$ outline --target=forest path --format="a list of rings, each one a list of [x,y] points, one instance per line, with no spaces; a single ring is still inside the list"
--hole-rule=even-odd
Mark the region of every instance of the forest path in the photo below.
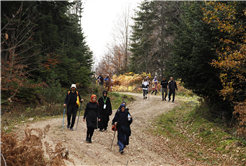
[[[52,126],[43,141],[47,141],[52,148],[59,142],[63,142],[63,147],[69,148],[70,153],[69,158],[73,159],[76,165],[149,165],[179,165],[178,158],[177,156],[173,154],[166,144],[169,140],[161,136],[155,137],[148,130],[155,127],[151,125],[151,121],[159,115],[170,110],[179,105],[179,101],[171,102],[162,101],[160,96],[151,95],[148,99],[143,100],[142,94],[130,93],[123,93],[134,96],[137,99],[133,102],[127,105],[133,118],[133,122],[131,126],[132,133],[130,137],[129,145],[124,150],[124,154],[119,154],[119,147],[116,145],[117,141],[117,132],[115,135],[112,150],[110,148],[114,133],[111,129],[111,122],[116,110],[113,110],[113,113],[110,117],[109,126],[107,132],[100,132],[95,129],[91,144],[85,142],[86,134],[86,123],[82,121],[83,115],[80,116],[78,130],[71,131],[65,127],[68,125],[65,117],[64,131],[62,131],[62,118],[55,118],[44,121],[40,121],[29,124],[31,128],[43,128],[48,124]],[[74,165],[67,161],[66,161],[66,165]],[[24,137],[24,132],[20,132],[22,133]],[[75,124],[78,124],[76,120]],[[24,130],[24,126],[23,128],[20,130]]]

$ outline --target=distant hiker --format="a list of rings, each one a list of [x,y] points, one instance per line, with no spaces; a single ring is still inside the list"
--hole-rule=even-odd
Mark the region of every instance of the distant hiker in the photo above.
[[[99,106],[99,105],[96,99],[97,99],[97,96],[93,94],[92,96],[91,94],[91,101],[87,103],[85,110],[84,115],[83,121],[85,121],[86,118],[87,130],[86,142],[92,143],[91,139],[95,129],[97,129],[97,121],[101,122],[100,121]]]
[[[98,124],[98,128],[101,129],[98,131],[103,131],[103,128],[106,132],[108,125],[109,117],[112,113],[112,111],[111,102],[109,97],[107,97],[107,91],[105,91],[107,90],[103,91],[103,96],[99,98],[98,102],[99,104],[99,112],[101,120]]]
[[[178,90],[177,87],[176,81],[173,80],[173,77],[170,77],[170,81],[171,80],[168,84],[169,97],[168,95],[169,99],[168,102],[172,99],[170,98],[173,93],[173,98],[172,102],[174,102],[175,94],[175,89]]]
[[[111,82],[109,77],[108,75],[105,79],[105,87],[107,90],[108,92],[110,89],[110,84]]]
[[[167,90],[168,86],[168,82],[165,77],[164,77],[160,84],[162,87],[162,101],[165,100],[166,102]],[[164,94],[165,92],[165,96],[164,98]]]
[[[151,82],[148,76],[146,77],[148,84],[149,82],[148,93],[148,98],[150,99],[151,86]]]
[[[113,120],[112,121],[112,125],[115,126],[116,126],[118,132],[118,136],[119,152],[122,154],[124,152],[123,150],[128,143],[129,145],[129,140],[127,140],[127,136],[128,138],[131,134],[130,125],[132,122],[132,118],[128,111],[125,108],[127,107],[123,104],[121,104],[119,110],[120,111],[117,111]]]
[[[146,78],[145,77],[143,84],[142,82],[143,95],[143,99],[147,99],[148,90],[149,84]]]
[[[65,99],[64,103],[64,107],[68,106],[67,107],[67,128],[70,128],[71,131],[73,131],[73,127],[75,122],[79,101],[82,102],[83,102],[83,98],[82,100],[81,97],[78,91],[76,91],[76,84],[72,84],[71,87],[71,91],[68,91],[68,92]],[[71,114],[72,116],[72,122],[70,127]]]
[[[157,76],[155,76],[152,82],[152,90],[151,94],[153,94],[154,91],[156,96],[157,92],[157,82],[158,84]]]
[[[98,86],[100,84],[100,80],[101,76],[100,74],[97,78]]]
[[[104,85],[104,79],[102,75],[101,76],[99,80],[100,80],[100,84],[99,82],[100,85]]]

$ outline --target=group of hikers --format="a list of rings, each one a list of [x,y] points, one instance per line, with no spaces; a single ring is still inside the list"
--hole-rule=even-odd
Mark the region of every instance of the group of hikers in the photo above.
[[[109,78],[111,77],[108,76],[104,79],[102,75],[101,74],[97,77],[97,81],[99,85],[105,85],[106,90],[107,88],[107,92],[108,91],[112,90],[112,82],[113,80]],[[105,84],[104,83],[105,80]]]
[[[87,103],[84,114],[83,121],[84,122],[86,121],[87,128],[86,143],[92,143],[92,137],[95,129],[99,129],[100,132],[107,130],[108,126],[109,117],[112,113],[112,110],[110,98],[106,95],[109,93],[105,90],[102,97],[97,100],[97,96],[93,94],[90,99],[92,99]],[[119,151],[122,155],[125,146],[129,144],[129,138],[131,134],[130,124],[132,123],[132,118],[128,108],[126,107],[126,103],[124,100],[116,112],[114,117],[112,121],[112,129],[115,133],[116,130],[118,134],[118,140],[117,144],[119,147]],[[67,107],[67,128],[73,131],[73,129],[76,117],[78,106],[78,102],[82,102],[84,101],[81,97],[78,91],[76,91],[76,85],[72,83],[71,89],[67,94],[64,103],[64,107]],[[71,120],[71,114],[72,116],[72,123]]]
[[[168,95],[168,103],[171,99],[171,95],[173,95],[172,102],[174,102],[175,96],[175,90],[178,90],[176,81],[173,80],[173,77],[170,77],[170,81],[168,82],[165,77],[164,77],[160,84],[161,85],[162,101],[166,101],[167,93]],[[156,75],[151,83],[148,76],[143,80],[142,84],[143,94],[143,99],[147,99],[148,92],[150,92],[152,90],[151,95],[155,92],[155,96],[157,94],[158,84],[157,76]],[[150,85],[152,85],[152,89],[150,87]],[[165,97],[164,95],[165,92]]]

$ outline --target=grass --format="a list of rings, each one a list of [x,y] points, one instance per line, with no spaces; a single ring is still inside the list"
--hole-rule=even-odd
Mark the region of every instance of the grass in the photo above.
[[[222,120],[218,119],[211,121],[207,119],[208,115],[208,107],[202,104],[195,100],[196,97],[180,97],[179,95],[179,100],[182,104],[176,107],[172,110],[162,115],[155,119],[153,125],[157,127],[151,132],[155,135],[162,135],[172,140],[168,145],[171,149],[175,149],[177,152],[177,147],[179,147],[178,151],[182,156],[191,158],[195,160],[203,162],[209,165],[246,165],[246,146],[245,142],[230,134],[228,132],[232,133],[233,128],[229,128],[224,124]]]

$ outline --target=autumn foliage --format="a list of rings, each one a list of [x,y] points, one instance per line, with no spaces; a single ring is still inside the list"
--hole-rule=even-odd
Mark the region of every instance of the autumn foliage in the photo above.
[[[38,128],[29,128],[29,126],[26,127],[25,132],[25,136],[24,140],[20,141],[19,140],[15,134],[11,133],[2,132],[1,135],[1,141],[2,143],[1,148],[1,152],[4,157],[4,160],[2,157],[1,161],[1,165],[4,166],[5,164],[9,166],[20,166],[24,165],[29,166],[27,165],[33,166],[31,165],[41,166],[48,165],[52,166],[59,165],[63,165],[65,164],[63,160],[64,159],[65,159],[73,163],[73,160],[72,160],[68,158],[68,154],[69,154],[67,149],[63,147],[61,143],[56,144],[54,151],[47,142],[44,142],[44,146],[43,145],[43,141],[42,140],[46,135],[49,130],[50,126],[51,125],[48,125],[42,129]],[[46,153],[48,154],[48,158],[49,159],[45,158],[45,152],[42,147],[47,147],[46,148]]]
[[[240,8],[240,4],[237,2],[232,2],[228,3],[224,2],[206,2],[207,8],[203,8],[204,14],[203,20],[210,25],[212,31],[219,31],[220,35],[216,37],[219,40],[220,44],[216,49],[217,57],[219,58],[212,60],[211,65],[217,68],[221,69],[220,78],[223,85],[223,89],[219,92],[224,98],[229,100],[233,102],[236,106],[234,107],[235,111],[234,114],[239,116],[239,123],[240,129],[238,130],[240,134],[246,135],[246,113],[245,111],[246,105],[245,93],[246,87],[246,26],[245,17],[246,19],[246,11],[244,7]]]

